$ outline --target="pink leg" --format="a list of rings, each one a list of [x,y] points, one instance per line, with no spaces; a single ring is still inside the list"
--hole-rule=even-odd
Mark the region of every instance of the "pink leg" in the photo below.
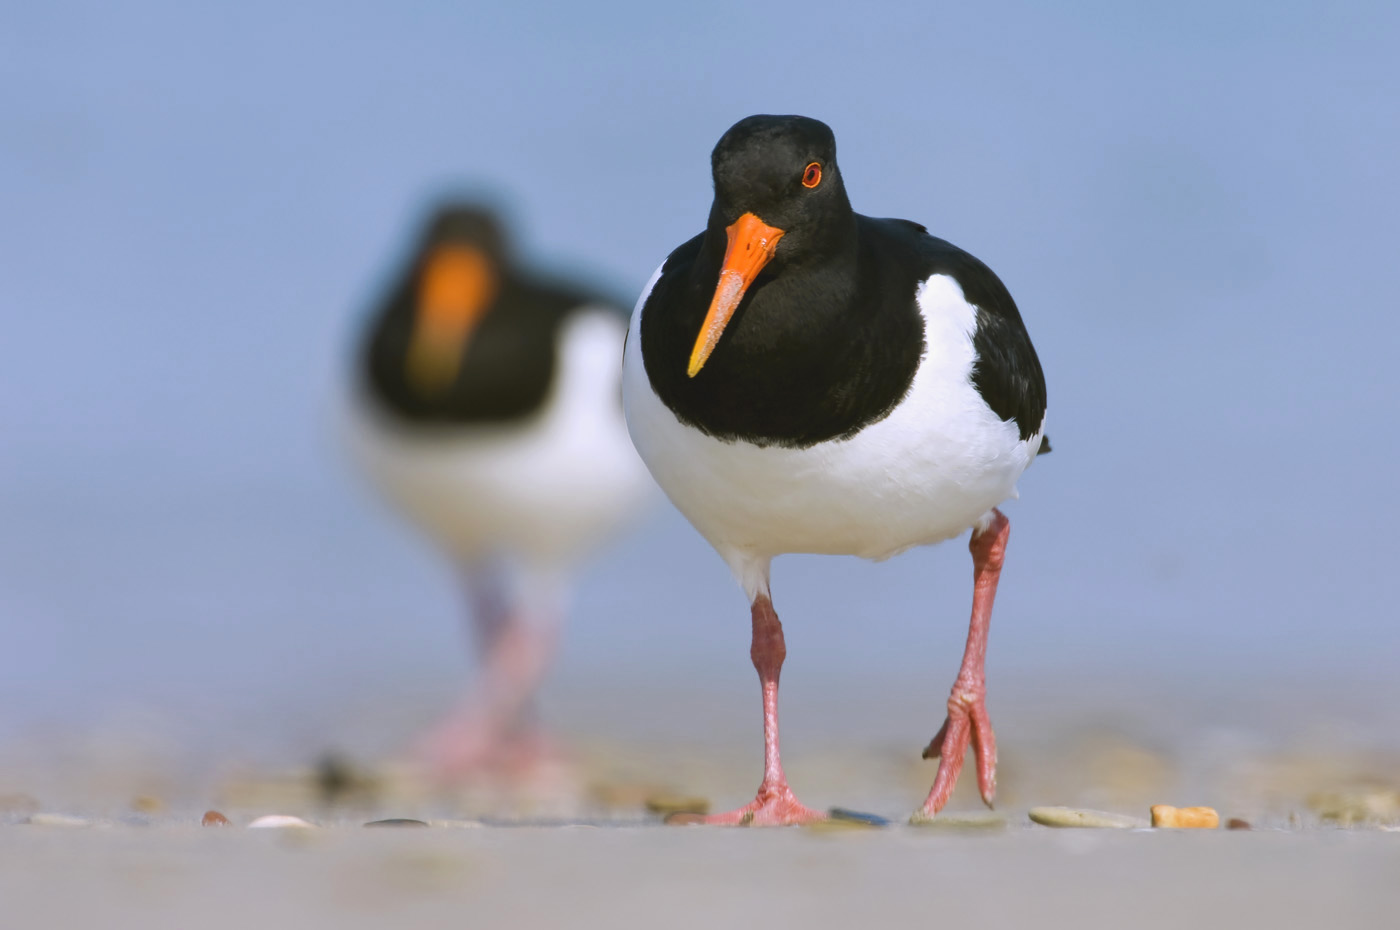
[[[533,697],[553,655],[555,640],[552,624],[534,623],[520,613],[509,611],[490,573],[478,572],[471,577],[472,621],[482,666],[476,682],[455,710],[429,733],[421,749],[428,763],[441,777],[458,778],[486,770],[525,770],[549,757],[548,745],[533,718]]]
[[[786,654],[785,643],[781,624],[768,595],[760,593],[751,604],[753,633],[751,657],[761,682],[764,720],[765,762],[763,779],[754,801],[737,810],[704,818],[703,823],[731,825],[790,825],[808,823],[826,819],[826,815],[802,805],[795,797],[787,782],[780,759],[777,704],[779,676]]]
[[[924,758],[940,757],[939,769],[929,795],[917,816],[933,817],[947,803],[959,776],[970,740],[976,761],[979,791],[985,803],[992,807],[995,793],[996,742],[985,704],[985,660],[990,619],[1009,534],[1009,521],[999,510],[993,510],[993,520],[985,530],[973,534],[969,546],[974,562],[974,598],[967,642],[960,670],[947,703],[948,717],[922,754]]]

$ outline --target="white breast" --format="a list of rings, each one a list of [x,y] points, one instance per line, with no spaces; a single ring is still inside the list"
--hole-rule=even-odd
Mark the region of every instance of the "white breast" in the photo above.
[[[823,442],[801,450],[718,440],[680,422],[652,390],[641,359],[639,329],[642,310],[656,275],[634,310],[624,367],[623,386],[628,425],[636,446],[662,489],[744,580],[745,567],[787,552],[847,554],[880,560],[914,546],[948,539],[979,523],[993,507],[1016,494],[1015,483],[1040,448],[1040,433],[1022,442],[1016,424],[999,419],[970,383],[975,315],[954,278],[934,274],[917,291],[917,302],[925,321],[926,352],[907,396],[888,416],[848,439]]]
[[[559,358],[553,385],[540,413],[523,424],[452,431],[413,431],[395,423],[357,391],[350,406],[347,435],[353,453],[381,493],[458,559],[467,561],[500,551],[538,562],[565,563],[578,558],[635,517],[651,492],[651,482],[628,437],[618,398],[618,384],[624,329],[614,315],[600,312],[574,313],[561,329]]]

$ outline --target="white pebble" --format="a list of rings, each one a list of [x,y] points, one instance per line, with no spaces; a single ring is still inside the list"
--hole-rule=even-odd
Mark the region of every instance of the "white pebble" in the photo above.
[[[1109,828],[1130,829],[1147,827],[1148,823],[1144,819],[1116,813],[1087,809],[1082,809],[1059,806],[1034,807],[1028,812],[1032,822],[1051,827],[1090,828]]]
[[[85,818],[70,815],[54,813],[37,813],[28,817],[26,823],[37,826],[74,827],[86,827],[91,826],[93,822]]]
[[[299,817],[288,815],[265,815],[257,818],[248,824],[248,828],[311,828],[315,825]]]

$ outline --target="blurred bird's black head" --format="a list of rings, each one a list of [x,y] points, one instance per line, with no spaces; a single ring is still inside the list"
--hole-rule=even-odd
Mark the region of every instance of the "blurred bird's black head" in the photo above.
[[[440,208],[428,224],[412,272],[415,315],[404,362],[408,381],[421,396],[429,398],[444,395],[457,380],[468,344],[484,318],[496,304],[508,262],[504,229],[494,212],[473,203],[448,203]]]
[[[424,251],[443,245],[462,245],[473,246],[488,255],[499,259],[505,257],[509,248],[508,237],[503,222],[495,211],[481,204],[466,202],[454,202],[445,204],[436,210],[427,224],[422,244]]]

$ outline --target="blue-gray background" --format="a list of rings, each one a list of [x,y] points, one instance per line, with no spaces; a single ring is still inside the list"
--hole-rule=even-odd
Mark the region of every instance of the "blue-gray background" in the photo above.
[[[1395,491],[1400,203],[1400,8],[1392,3],[811,3],[608,4],[5,4],[0,25],[0,735],[145,709],[179,720],[234,721],[275,708],[280,726],[336,695],[361,705],[449,693],[468,667],[450,571],[379,506],[346,466],[333,428],[338,382],[355,326],[432,195],[461,185],[500,192],[530,255],[635,292],[668,250],[701,228],[709,202],[708,149],[733,121],[752,112],[802,112],[833,126],[850,195],[863,213],[912,217],[991,263],[1018,299],[1048,374],[1053,453],[1025,475],[991,648],[992,679],[1093,682],[1097,671],[1185,688],[1242,678],[1277,682],[1383,678],[1400,657],[1393,578],[1400,496]],[[600,682],[652,702],[669,690],[707,687],[752,718],[746,607],[720,561],[666,505],[636,535],[600,557],[580,588],[554,691],[564,703]],[[800,697],[924,680],[930,720],[957,667],[970,591],[969,558],[956,542],[879,565],[807,557],[779,560],[774,590],[790,634],[786,687]]]

